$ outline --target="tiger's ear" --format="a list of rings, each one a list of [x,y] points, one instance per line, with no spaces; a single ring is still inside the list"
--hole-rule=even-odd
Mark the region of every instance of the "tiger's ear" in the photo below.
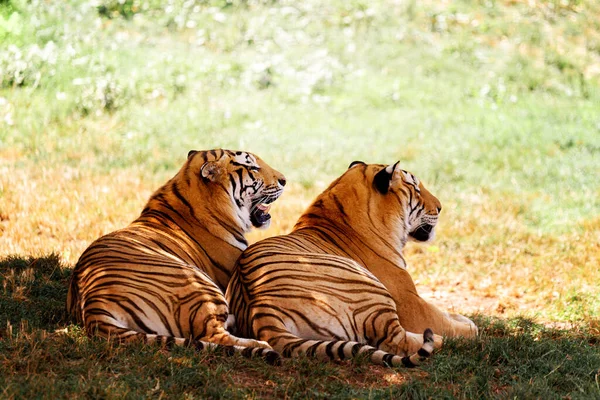
[[[200,173],[204,181],[213,181],[213,182],[217,180],[221,174],[223,169],[222,168],[218,161],[208,161],[203,164],[200,170]]]
[[[199,151],[194,150],[190,150],[188,153],[187,158],[189,159]]]
[[[366,164],[362,161],[354,161],[352,162],[351,162],[348,168],[349,169],[358,164],[362,164],[364,165]]]
[[[393,176],[396,168],[399,163],[399,161],[394,164],[388,166],[377,173],[374,178],[374,185],[379,192],[383,194],[387,194],[390,186],[392,182]]]

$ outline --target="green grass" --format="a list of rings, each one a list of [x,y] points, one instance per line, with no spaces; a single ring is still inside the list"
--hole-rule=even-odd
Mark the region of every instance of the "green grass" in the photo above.
[[[25,321],[19,325],[4,326],[0,333],[0,383],[3,398],[29,398],[41,396],[45,398],[141,398],[151,396],[173,398],[313,398],[334,399],[357,398],[516,398],[597,398],[600,394],[600,345],[599,338],[583,329],[553,330],[523,318],[504,320],[479,316],[475,319],[482,329],[480,337],[473,341],[448,340],[444,348],[418,370],[389,369],[371,366],[364,360],[343,364],[326,363],[306,358],[285,361],[281,367],[270,366],[261,361],[225,356],[215,351],[200,353],[191,349],[179,348],[168,351],[140,344],[123,346],[101,339],[90,339],[76,326],[70,324],[64,310],[65,290],[69,269],[62,265],[55,254],[41,258],[20,259],[15,257],[0,261],[0,284],[4,287],[0,303],[0,321]]]
[[[600,230],[600,6],[596,0],[478,1],[309,0],[97,1],[0,0],[0,247],[2,292],[0,306],[0,397],[161,397],[234,397],[347,398],[449,397],[598,398],[598,369]],[[136,217],[150,193],[174,173],[190,150],[220,147],[253,151],[289,178],[287,192],[274,208],[272,229],[251,236],[251,240],[288,231],[308,202],[355,159],[384,164],[397,161],[420,177],[444,205],[436,242],[428,246],[408,246],[407,257],[417,284],[451,295],[443,306],[464,311],[489,303],[476,318],[484,334],[476,342],[451,342],[421,370],[402,374],[361,364],[340,366],[308,360],[290,361],[278,370],[256,362],[178,349],[173,354],[135,346],[125,347],[87,338],[67,320],[62,307],[69,271],[85,247],[98,236],[121,227]],[[549,328],[555,325],[573,327],[568,332]]]
[[[4,113],[14,124],[2,126],[2,147],[14,150],[27,162],[47,164],[58,163],[103,170],[143,165],[154,172],[174,169],[189,148],[233,147],[254,150],[285,170],[291,180],[308,185],[333,179],[353,158],[379,162],[398,159],[429,181],[442,178],[449,193],[471,187],[505,191],[512,195],[544,192],[550,198],[534,203],[528,222],[533,229],[557,230],[599,208],[595,175],[600,147],[598,75],[600,66],[598,8],[593,2],[544,2],[539,8],[463,1],[446,7],[411,2],[404,6],[389,2],[308,2],[292,7],[266,2],[210,2],[195,6],[175,0],[170,7],[156,2],[103,2],[96,8],[91,3],[71,0],[66,7],[40,2],[9,1],[3,7],[3,41],[9,45],[1,57],[2,75],[0,94],[5,98]],[[29,22],[31,14],[36,16],[36,25]]]

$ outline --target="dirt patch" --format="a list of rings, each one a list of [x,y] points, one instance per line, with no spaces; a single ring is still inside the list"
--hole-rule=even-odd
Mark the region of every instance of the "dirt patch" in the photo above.
[[[422,298],[435,305],[444,311],[465,314],[479,314],[500,316],[506,312],[507,308],[506,302],[503,302],[500,298],[487,296],[483,296],[475,291],[459,285],[454,285],[438,286],[434,287],[419,285],[417,289]],[[524,302],[522,306],[527,306]]]
[[[439,285],[434,286],[418,285],[417,289],[421,297],[444,311],[468,315],[477,315],[492,316],[500,318],[508,318],[520,315],[531,316],[537,322],[551,329],[559,329],[566,330],[574,328],[577,324],[569,321],[552,321],[535,318],[536,314],[541,314],[544,310],[543,302],[531,297],[521,296],[512,296],[505,294],[494,296],[460,283],[455,284]],[[590,327],[594,328],[600,323],[589,320]]]
[[[346,384],[356,388],[364,389],[369,388],[383,388],[392,386],[401,385],[412,379],[418,379],[428,377],[427,373],[418,369],[408,369],[400,371],[381,366],[373,365],[367,365],[358,370],[350,369],[340,369],[340,375],[332,378],[341,381]]]

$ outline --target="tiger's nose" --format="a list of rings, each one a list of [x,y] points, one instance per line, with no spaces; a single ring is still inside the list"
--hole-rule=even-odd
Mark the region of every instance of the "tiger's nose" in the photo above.
[[[442,208],[443,207],[439,206],[437,208],[438,214],[441,212]]]
[[[286,184],[286,179],[284,178],[279,178],[278,181],[279,183],[283,188]]]

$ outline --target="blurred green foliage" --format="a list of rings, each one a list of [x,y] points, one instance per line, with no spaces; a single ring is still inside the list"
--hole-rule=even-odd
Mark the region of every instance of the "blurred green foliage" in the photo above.
[[[354,159],[390,163],[398,159],[448,198],[466,191],[479,191],[522,199],[524,221],[537,231],[567,231],[576,223],[600,213],[597,175],[600,144],[600,5],[594,1],[482,1],[430,2],[381,0],[377,1],[253,1],[129,0],[57,2],[14,0],[0,4],[0,150],[19,153],[23,162],[61,164],[98,170],[140,166],[157,175],[176,168],[189,149],[221,147],[252,150],[285,172],[291,180],[307,187],[325,184],[336,176]]]

